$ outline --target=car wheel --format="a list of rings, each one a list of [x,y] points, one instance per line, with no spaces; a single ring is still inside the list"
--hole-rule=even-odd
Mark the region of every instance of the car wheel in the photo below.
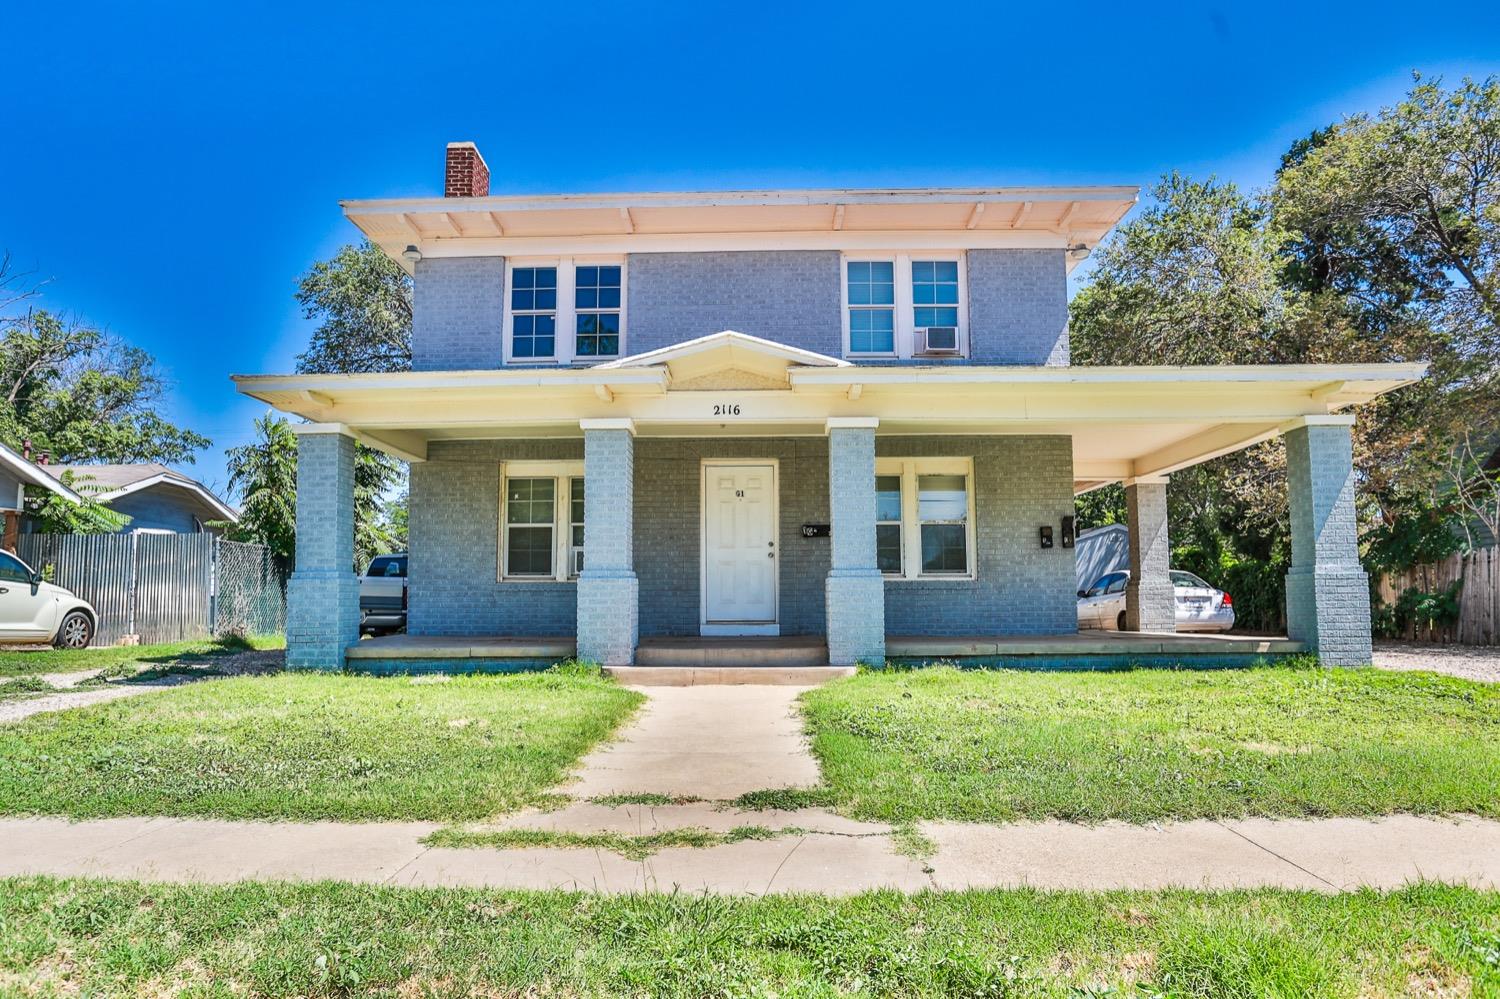
[[[1117,616],[1117,630],[1121,632],[1126,631],[1126,613],[1122,610]]]
[[[55,647],[63,649],[82,649],[88,647],[92,639],[94,631],[93,623],[87,614],[81,611],[72,611],[65,617],[53,641]]]

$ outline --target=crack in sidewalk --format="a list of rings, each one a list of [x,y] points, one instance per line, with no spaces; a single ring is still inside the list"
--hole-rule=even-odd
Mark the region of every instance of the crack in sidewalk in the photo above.
[[[1341,889],[1333,882],[1287,857],[1261,844],[1238,830],[1219,821],[1215,820],[1214,824],[1236,836],[1255,847],[1265,852],[1322,883],[1337,892]]]

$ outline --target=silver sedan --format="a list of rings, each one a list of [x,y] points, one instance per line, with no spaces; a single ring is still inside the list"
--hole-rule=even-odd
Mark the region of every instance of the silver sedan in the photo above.
[[[1235,625],[1235,615],[1232,600],[1229,594],[1212,586],[1192,573],[1181,570],[1170,570],[1175,600],[1175,631],[1228,631]],[[1126,587],[1130,576],[1129,570],[1120,570],[1103,575],[1089,588],[1078,592],[1078,628],[1083,629],[1125,630]]]

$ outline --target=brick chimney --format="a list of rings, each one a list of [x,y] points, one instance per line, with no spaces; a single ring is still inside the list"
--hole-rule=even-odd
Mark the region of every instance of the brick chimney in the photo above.
[[[454,142],[447,144],[444,197],[486,197],[489,193],[489,170],[474,142]]]

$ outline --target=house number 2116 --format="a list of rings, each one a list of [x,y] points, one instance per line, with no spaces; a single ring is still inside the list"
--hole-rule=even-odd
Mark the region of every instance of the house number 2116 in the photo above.
[[[715,404],[713,408],[713,415],[718,416],[737,416],[741,415],[741,408],[740,404]]]

